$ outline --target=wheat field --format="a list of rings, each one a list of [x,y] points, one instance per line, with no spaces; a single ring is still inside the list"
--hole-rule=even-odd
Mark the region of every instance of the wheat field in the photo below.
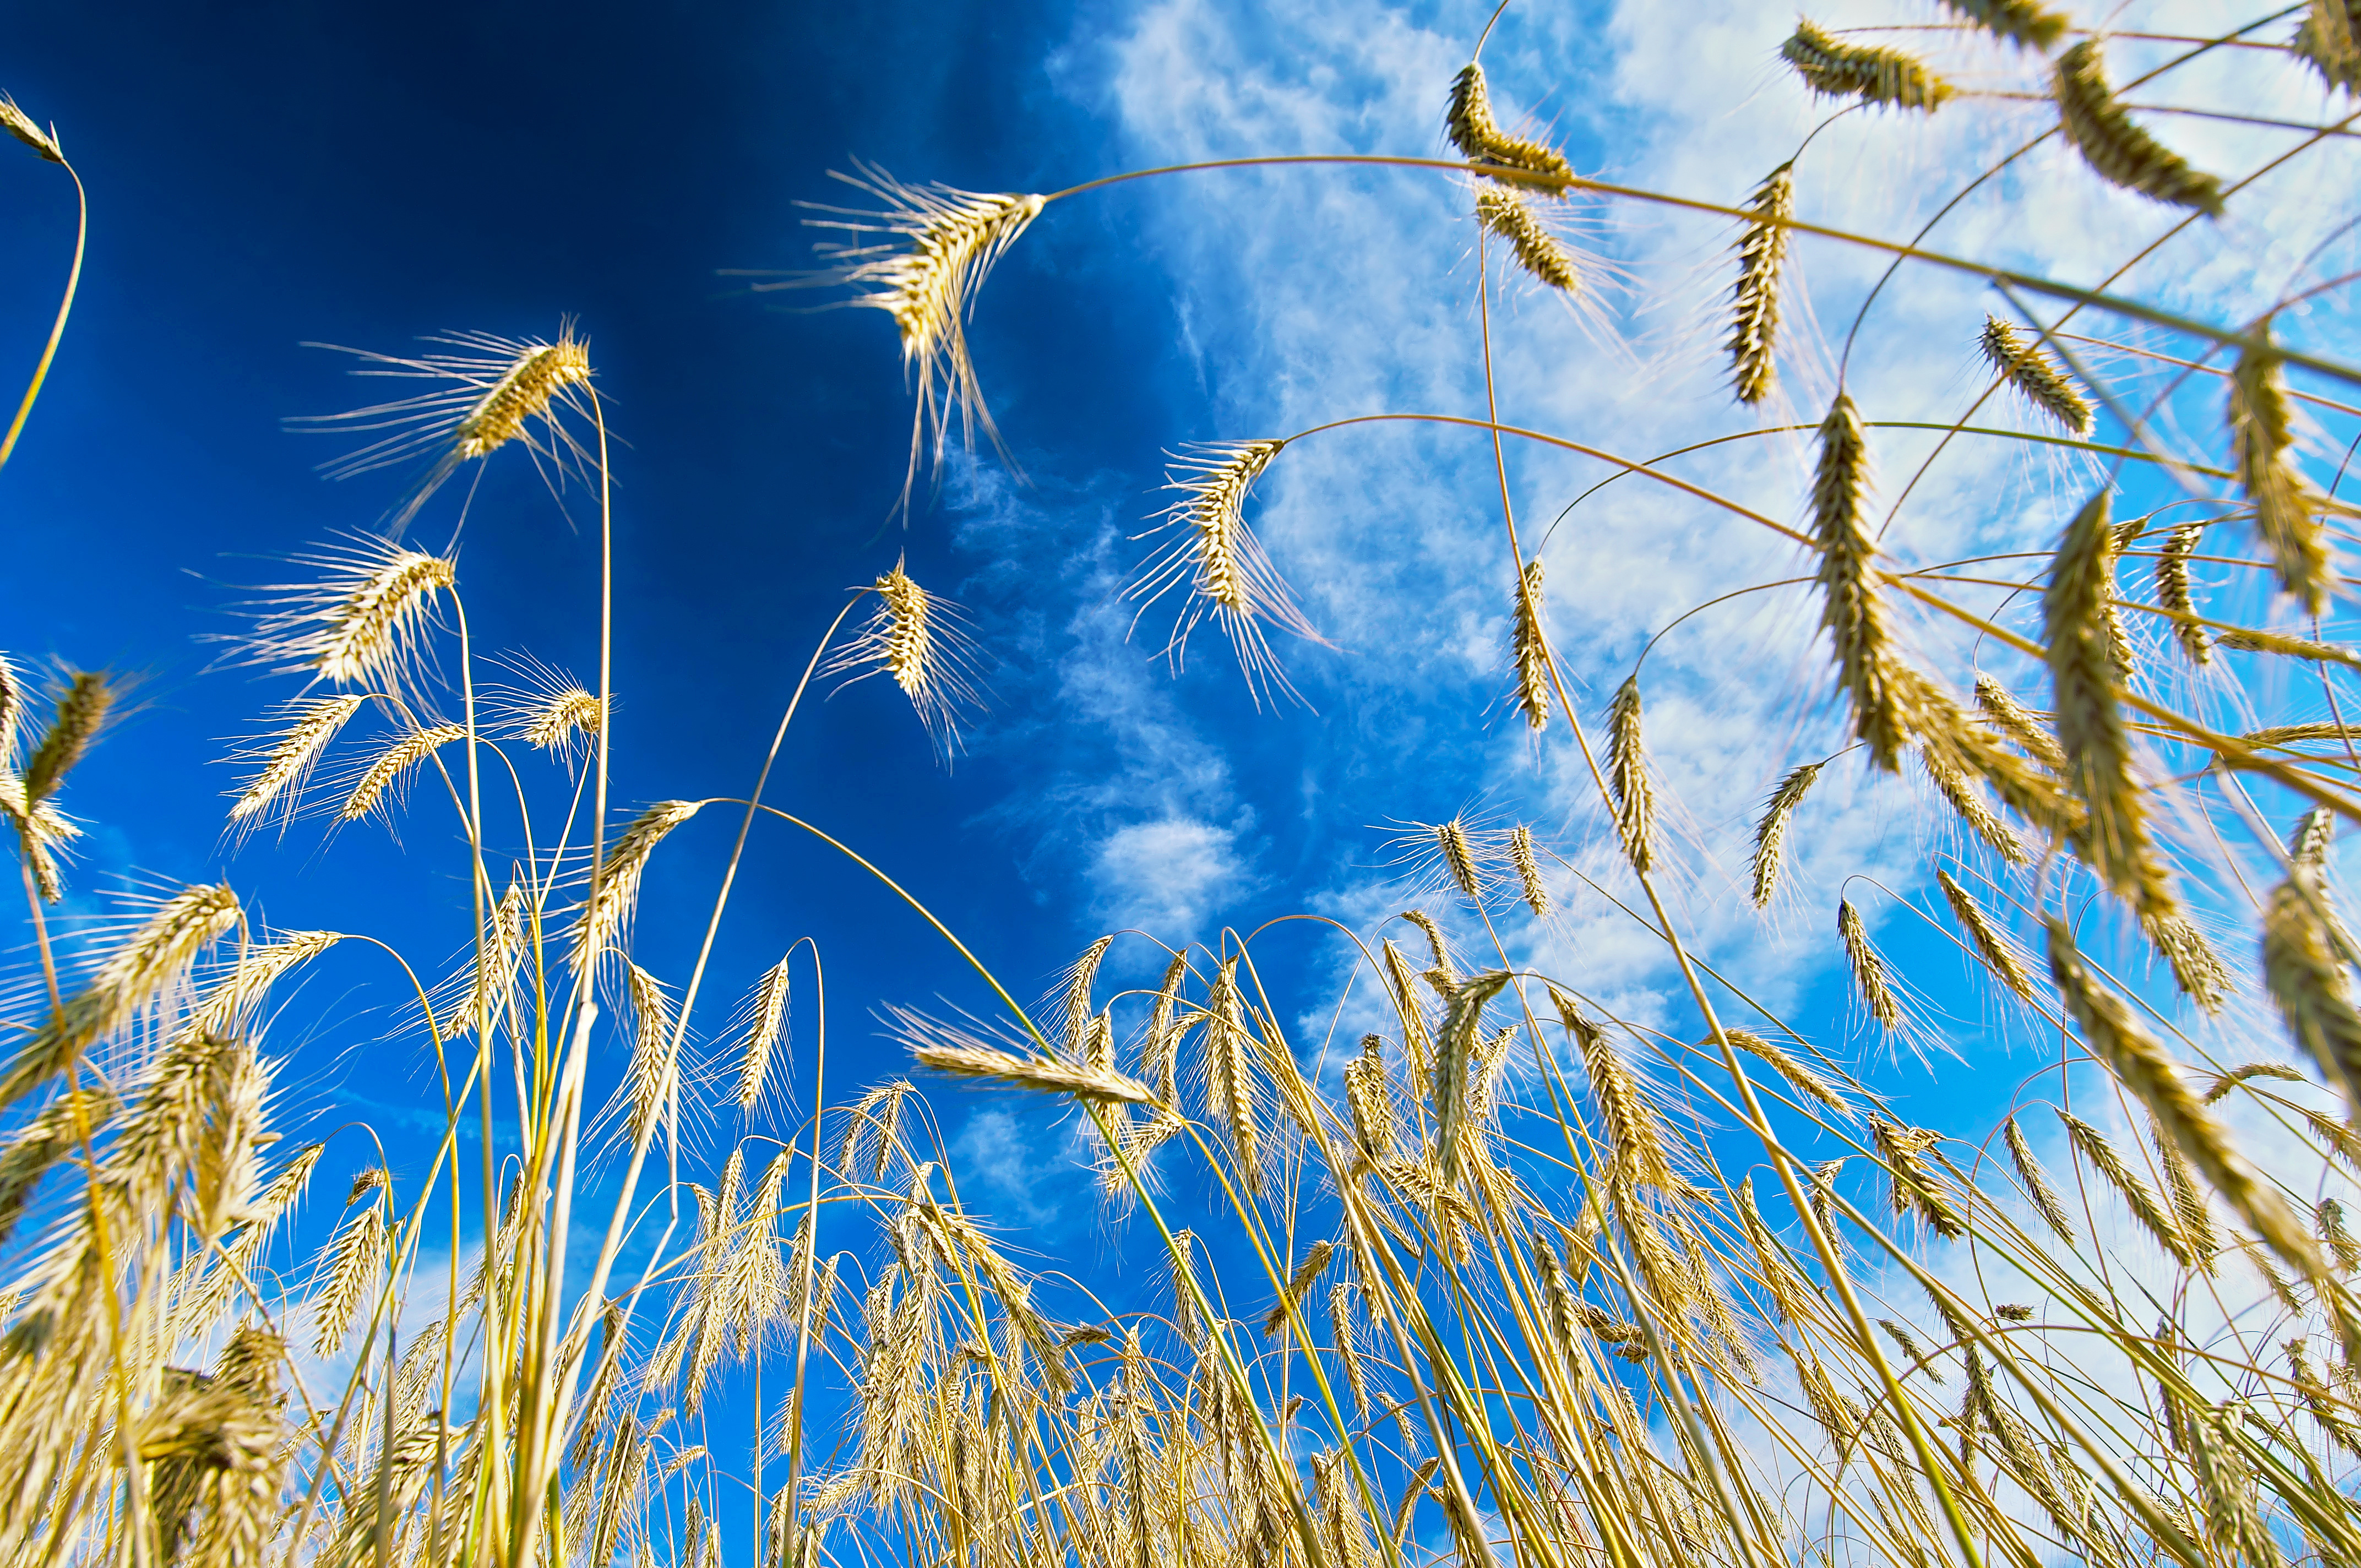
[[[1272,910],[1253,928],[1103,936],[1057,978],[996,975],[927,905],[892,845],[849,842],[770,799],[774,769],[818,694],[905,702],[944,755],[991,718],[971,619],[914,576],[892,540],[807,655],[765,761],[735,796],[618,798],[612,747],[663,754],[661,728],[617,703],[609,407],[587,329],[567,319],[547,340],[460,334],[357,355],[361,374],[401,383],[366,406],[307,422],[345,443],[335,471],[379,488],[367,532],[281,563],[229,662],[279,683],[232,767],[223,830],[316,838],[332,875],[340,831],[416,823],[409,853],[447,857],[473,911],[436,953],[262,918],[234,879],[121,899],[104,921],[64,917],[78,842],[93,829],[72,814],[126,693],[107,673],[0,662],[0,803],[22,872],[0,1069],[0,1555],[49,1564],[762,1564],[1406,1567],[1512,1561],[1522,1568],[2361,1563],[2361,952],[2342,912],[2335,848],[2361,817],[2344,497],[2361,374],[2335,351],[2353,248],[2240,220],[2285,171],[2330,161],[2361,131],[2361,3],[2323,0],[2221,19],[2215,37],[2138,33],[2036,0],[1947,0],[1853,29],[1805,19],[1781,50],[1773,89],[1899,141],[1938,112],[1944,123],[2036,106],[2037,134],[1971,178],[2006,204],[2013,164],[2038,147],[2153,240],[2094,281],[2026,271],[1951,249],[1939,225],[1860,233],[1810,215],[1828,212],[1809,138],[1734,190],[1632,188],[1580,173],[1543,124],[1504,120],[1481,58],[1433,86],[1432,159],[1273,146],[1253,159],[1138,169],[1041,193],[966,192],[862,165],[808,195],[811,269],[740,280],[892,318],[913,399],[902,521],[932,527],[940,467],[1005,455],[972,348],[994,271],[1036,225],[1130,180],[1190,181],[1213,201],[1244,164],[1310,182],[1387,169],[1450,192],[1468,224],[1488,408],[1339,410],[1306,429],[1175,444],[1123,598],[1137,646],[1179,671],[1191,645],[1274,725],[1299,721],[1290,656],[1325,644],[1315,599],[1257,533],[1257,484],[1375,425],[1481,446],[1498,487],[1465,498],[1502,651],[1499,709],[1587,802],[1587,836],[1473,810],[1399,825],[1385,918]],[[1759,729],[1742,766],[1773,781],[1743,828],[1741,865],[1702,878],[1678,782],[1659,764],[1693,709],[1664,699],[1645,650],[1603,682],[1548,603],[1597,513],[1568,510],[1548,574],[1510,450],[1573,455],[1784,554],[1826,733],[1802,754]],[[1616,331],[1604,301],[1649,281],[1600,251],[1599,214],[1642,212],[1715,225],[1713,439],[1782,441],[1802,455],[1809,483],[1776,500],[1576,429],[1543,429],[1494,391],[1494,347],[1563,303]],[[875,998],[906,1069],[850,1082],[826,1016],[826,927],[762,938],[769,968],[715,961],[753,836],[803,839],[847,860],[932,944],[972,967],[972,1004]],[[385,1158],[339,1193],[313,1184],[324,1130],[289,1113],[286,1007],[310,964],[346,944],[381,948],[422,1114],[440,1130],[423,1161]],[[579,674],[486,653],[456,543],[475,478],[515,465],[596,498],[598,668]],[[1978,367],[1948,424],[1891,418],[1823,352],[1843,324],[1812,300],[1798,257],[1973,285],[1986,307],[1947,326]],[[1732,932],[1791,908],[1795,868],[1830,828],[1823,799],[1912,801],[1914,883],[1844,883],[1817,961],[1841,971],[1864,1051],[1750,990]],[[1104,1206],[1103,1236],[1045,1255],[962,1195],[939,1104],[1023,1096],[1069,1132]],[[2037,546],[1950,558],[1915,554],[1912,488],[1954,449],[2033,463],[2061,492]],[[1997,1124],[1913,1125],[1886,1081],[1945,1018],[2040,1043]],[[2271,302],[2244,320],[2162,305],[2120,280],[2198,237]],[[640,894],[690,822],[732,844],[690,927],[643,941]],[[1594,981],[1563,921],[1576,905],[1644,946],[1661,993],[1643,1010]],[[2180,134],[2200,120],[2267,137],[2246,166],[2200,167]],[[0,125],[87,200],[56,131],[0,98]],[[54,329],[0,449],[15,450],[69,329],[80,242]],[[1310,962],[1293,930],[1315,925],[1339,959]]]

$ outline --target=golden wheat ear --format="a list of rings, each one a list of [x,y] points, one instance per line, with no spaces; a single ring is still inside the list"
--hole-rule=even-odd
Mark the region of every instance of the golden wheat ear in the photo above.
[[[1807,19],[1799,19],[1795,32],[1783,44],[1780,53],[1817,95],[1831,98],[1856,98],[1865,104],[1934,111],[1956,91],[1916,57],[1895,49],[1846,44]]]
[[[2106,78],[2099,41],[2085,38],[2059,57],[2052,83],[2063,133],[2095,173],[2112,183],[2163,202],[2219,216],[2224,208],[2220,182],[2213,176],[2198,171],[2134,123],[2117,101]]]
[[[831,176],[876,201],[877,207],[854,209],[805,203],[826,216],[805,220],[809,226],[846,234],[848,240],[818,245],[822,269],[751,285],[753,291],[824,287],[851,287],[850,304],[884,311],[894,318],[916,397],[905,505],[924,455],[939,468],[955,422],[966,445],[980,429],[1004,462],[1011,462],[981,393],[965,332],[978,296],[993,268],[1046,206],[1047,198],[1037,194],[971,192],[942,184],[906,184],[874,165],[857,162],[851,174],[831,170]]]
[[[889,676],[905,695],[942,756],[947,758],[958,750],[960,727],[979,705],[980,655],[964,628],[962,612],[950,600],[925,590],[898,565],[872,584],[875,608],[858,631],[829,656],[820,674],[843,677],[844,685],[878,674]]]
[[[2013,324],[1989,315],[1978,344],[1988,363],[2010,386],[2075,435],[2087,435],[2092,427],[2093,412],[2081,388],[2037,342],[2026,342]]]
[[[1183,598],[1161,655],[1177,674],[1183,667],[1189,636],[1209,618],[1228,636],[1257,707],[1266,697],[1300,699],[1269,647],[1267,627],[1325,646],[1242,513],[1251,487],[1286,444],[1284,439],[1195,444],[1173,454],[1166,488],[1181,495],[1140,538],[1171,534],[1148,559],[1126,593],[1141,604],[1133,624],[1163,597],[1178,589]]]
[[[1738,241],[1739,277],[1734,289],[1732,330],[1727,346],[1731,358],[1733,392],[1741,402],[1751,406],[1761,403],[1771,392],[1776,381],[1775,355],[1783,269],[1788,244],[1787,222],[1793,215],[1793,160],[1773,170],[1747,201],[1750,218]]]
[[[2064,13],[2048,9],[2029,0],[1940,0],[1952,13],[1998,38],[2020,46],[2047,50],[2068,30],[2071,20]]]
[[[0,128],[48,161],[61,164],[65,161],[53,132],[42,128],[30,119],[7,93],[0,93]]]
[[[2293,49],[2317,70],[2325,85],[2350,93],[2361,92],[2361,10],[2349,0],[2312,0],[2294,39]]]
[[[590,417],[582,397],[593,376],[586,341],[575,335],[571,320],[562,323],[556,340],[512,339],[476,332],[439,334],[423,340],[452,351],[401,356],[324,344],[306,345],[354,355],[362,362],[354,375],[434,383],[433,390],[332,415],[294,417],[286,422],[296,430],[326,433],[389,433],[322,466],[327,477],[343,479],[394,466],[426,466],[386,518],[386,533],[396,540],[435,491],[466,463],[482,461],[511,443],[527,448],[555,487],[566,474],[592,463],[591,455],[563,422],[565,412]]]

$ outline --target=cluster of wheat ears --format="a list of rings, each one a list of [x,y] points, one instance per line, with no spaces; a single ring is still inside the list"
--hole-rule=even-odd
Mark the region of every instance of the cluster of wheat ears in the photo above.
[[[1660,891],[1662,784],[1652,774],[1636,673],[1598,719],[1574,702],[1502,468],[1501,618],[1517,701],[1538,745],[1571,744],[1611,828],[1612,861],[1456,820],[1422,828],[1433,894],[1398,927],[1340,931],[1366,1015],[1356,1052],[1294,1036],[1323,973],[1290,981],[1259,968],[1247,941],[1097,940],[1029,1010],[978,963],[996,1016],[893,1015],[917,1064],[1063,1105],[1096,1152],[1151,1289],[1110,1308],[1082,1265],[1052,1285],[962,1206],[937,1125],[913,1083],[841,1090],[828,1069],[823,1014],[796,1105],[781,1088],[796,994],[817,981],[818,948],[785,943],[704,1057],[691,1052],[739,855],[755,826],[826,831],[763,803],[771,761],[743,797],[609,811],[611,565],[589,685],[470,646],[460,573],[402,540],[454,475],[511,449],[591,486],[607,532],[607,430],[586,344],[454,336],[414,357],[364,356],[415,393],[326,422],[372,434],[343,468],[412,476],[381,528],[305,561],[262,609],[247,652],[302,684],[245,757],[234,827],[418,811],[457,825],[474,893],[467,961],[448,976],[377,946],[402,996],[398,1038],[434,1067],[443,1133],[423,1168],[365,1170],[314,1255],[291,1253],[320,1149],[272,1125],[281,1063],[256,1037],[273,991],[338,944],[372,941],[251,921],[232,885],[195,885],[94,927],[53,922],[74,839],[72,773],[108,720],[107,675],[61,670],[41,712],[21,672],[0,665],[0,803],[22,870],[38,970],[12,992],[0,1092],[0,1556],[9,1563],[1525,1565],[2361,1563],[2361,1245],[2338,1194],[2361,1172],[2361,959],[2329,884],[2341,820],[2361,821],[2361,753],[2335,716],[2361,654],[2327,638],[2353,510],[2312,436],[2359,418],[2358,371],[2304,351],[2274,325],[2321,281],[2242,325],[1797,218],[1800,156],[1723,200],[1618,188],[1496,119],[1479,63],[1434,86],[1455,157],[1234,163],[1373,163],[1432,171],[1466,192],[1480,254],[1578,294],[1597,266],[1560,238],[1571,203],[1665,203],[1735,228],[1729,382],[1744,409],[1773,398],[1797,236],[1990,286],[1997,313],[1959,333],[1990,377],[1949,430],[2070,452],[2093,488],[2050,550],[1912,566],[1880,548],[1865,478],[1878,425],[1840,389],[1809,441],[1817,470],[1795,530],[1680,474],[1488,415],[1433,418],[1499,443],[1546,443],[1791,540],[1809,567],[1781,590],[1816,604],[1845,735],[1784,774],[1736,885],[1767,905],[1817,781],[1920,773],[1958,822],[1913,909],[1970,959],[1982,994],[2059,1045],[1985,1145],[1905,1124],[1850,1071],[1686,943]],[[1913,33],[2021,71],[2091,178],[2140,193],[2161,230],[2144,256],[2234,216],[2255,180],[2355,132],[2361,4],[2311,0],[2213,38],[2158,38],[2167,63],[2317,75],[2333,123],[2217,115],[2278,127],[2289,146],[2234,179],[2198,170],[2125,110],[2104,56],[2111,40],[2033,0],[1946,0],[1949,33]],[[917,392],[909,474],[979,427],[990,434],[963,331],[989,269],[1056,195],[976,195],[873,170],[826,278],[891,313]],[[1259,696],[1283,693],[1270,630],[1312,627],[1246,517],[1254,481],[1306,433],[1190,450],[1134,592],[1175,606],[1170,654],[1210,616]],[[889,677],[939,734],[966,702],[956,613],[896,567],[849,599],[804,671]],[[1661,941],[1676,998],[1653,1024],[1522,969],[1507,927],[1550,920],[1571,894]],[[1804,22],[1783,48],[1804,88],[1852,112],[1905,118],[1978,97],[1915,55]],[[642,969],[631,934],[645,872],[700,814],[735,824],[697,959],[685,977]],[[1866,1027],[1908,1027],[1932,976],[1905,975],[1841,904],[1835,952],[1857,983]],[[1940,668],[1911,626],[1971,628],[1981,664]],[[71,174],[56,134],[0,100],[0,124]],[[2020,399],[2032,430],[1971,424],[1991,399]],[[2170,992],[2102,959],[2152,951]],[[679,1130],[702,1101],[717,1175]],[[1108,989],[1101,969],[1163,973],[1155,991]]]

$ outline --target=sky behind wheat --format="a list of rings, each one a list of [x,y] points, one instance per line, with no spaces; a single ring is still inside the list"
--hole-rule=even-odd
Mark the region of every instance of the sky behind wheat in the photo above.
[[[1262,485],[1255,516],[1328,645],[1281,645],[1305,704],[1257,707],[1217,639],[1201,635],[1179,676],[1153,660],[1165,624],[1124,600],[1170,449],[1389,410],[1481,414],[1477,263],[1464,189],[1431,172],[1301,170],[1185,176],[1056,204],[1009,256],[977,310],[974,355],[1015,464],[955,456],[899,521],[909,410],[889,323],[805,295],[752,296],[722,269],[810,266],[801,201],[842,202],[852,159],[973,190],[1046,190],[1144,163],[1301,149],[1438,155],[1444,94],[1487,9],[1156,1],[1126,5],[49,7],[0,24],[0,84],[60,130],[93,191],[90,270],[51,387],[0,488],[0,641],[14,657],[139,672],[141,705],[75,780],[70,806],[96,827],[75,905],[224,872],[277,924],[380,932],[439,971],[460,946],[466,881],[436,819],[230,845],[221,835],[225,753],[294,683],[234,664],[240,609],[305,550],[376,523],[400,477],[328,484],[312,470],[337,448],[280,423],[367,400],[324,342],[391,352],[442,329],[547,335],[568,315],[589,338],[616,434],[618,801],[739,794],[841,593],[895,564],[962,603],[989,668],[963,752],[947,768],[888,684],[870,681],[804,710],[771,795],[901,877],[1025,997],[1101,931],[1137,926],[1176,943],[1306,910],[1367,930],[1413,895],[1386,843],[1405,821],[1526,821],[1575,866],[1607,876],[1605,825],[1559,723],[1536,745],[1506,706],[1509,573],[1488,446],[1463,431],[1360,429],[1291,446]],[[1673,902],[1758,995],[1848,1059],[1883,1059],[1847,1006],[1829,919],[1848,873],[1918,878],[1927,802],[1832,772],[1805,817],[1795,890],[1767,921],[1731,905],[1747,818],[1780,773],[1841,745],[1800,592],[1746,598],[1667,639],[1648,664],[1650,718],[1677,836]],[[1589,310],[1511,287],[1492,312],[1503,417],[1641,456],[1711,434],[1818,420],[1872,259],[1806,246],[1785,405],[1742,415],[1719,389],[1726,223],[1579,205],[1565,219],[1600,265]],[[1588,5],[1510,10],[1486,52],[1504,117],[1546,129],[1587,172],[1732,203],[1820,117],[1774,60],[1787,11]],[[1800,575],[1792,546],[1661,490],[1620,483],[1551,522],[1608,469],[1527,448],[1507,456],[1512,500],[1550,569],[1552,621],[1591,726],[1652,632],[1740,583]],[[699,1022],[718,1037],[740,992],[799,936],[818,937],[829,969],[830,1098],[898,1068],[873,1008],[983,1000],[937,938],[832,850],[759,833]],[[461,544],[473,636],[588,674],[595,656],[595,509],[506,459],[489,470]],[[379,1045],[397,999],[382,962],[343,955],[280,1020],[291,1107],[415,1137],[433,1125],[428,1061]],[[2038,104],[1842,123],[1803,166],[1806,214],[1885,230],[2040,126]],[[2088,182],[2052,147],[1945,231],[1951,247],[2087,277],[2163,226],[2155,210]],[[1977,392],[1971,339],[1993,298],[1971,280],[1905,272],[1853,352],[1847,382],[1885,419],[1949,419]],[[2086,490],[2092,471],[2009,446],[1939,467],[1895,521],[1894,546],[1926,558],[2039,545]],[[1551,927],[1499,910],[1508,947],[1642,1020],[1684,1028],[1656,944],[1568,872]],[[1063,1178],[1064,1135],[1033,1112],[951,1098],[948,1131],[991,1206],[1051,1237],[1094,1223]],[[72,209],[56,170],[0,159],[0,345],[29,363],[61,274]],[[1923,1119],[1971,1122],[2029,1066],[1965,992],[1925,1029],[1943,1078],[1906,1066],[1897,1083]],[[639,959],[675,984],[685,975],[729,828],[711,813],[648,883]],[[1304,1049],[1357,1019],[1334,938],[1299,926],[1268,938]],[[1800,513],[1808,451],[1791,434],[1723,448],[1687,471],[1783,521]],[[2223,247],[2199,236],[2136,282],[2224,316],[2266,281],[2210,270]],[[2311,240],[2299,188],[2235,220],[2295,269]],[[2204,125],[2175,129],[2194,155],[2245,168],[2260,144]],[[1927,944],[1888,898],[1851,887],[1876,927],[1909,951]],[[1995,48],[1963,58],[1969,80],[2021,87],[2025,68]],[[1151,982],[1161,956],[1133,939],[1110,960],[1119,983]],[[1881,473],[1905,474],[1923,441],[1882,445]],[[2001,196],[2050,214],[2032,229],[2003,221]],[[417,525],[430,544],[450,532],[449,497]],[[2317,90],[2289,75],[2293,112],[2317,113]]]

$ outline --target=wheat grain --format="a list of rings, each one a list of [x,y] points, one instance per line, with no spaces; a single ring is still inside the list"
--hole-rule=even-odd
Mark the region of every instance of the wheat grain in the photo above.
[[[1734,394],[1741,403],[1753,407],[1768,397],[1776,382],[1775,349],[1781,306],[1782,274],[1788,244],[1788,223],[1793,214],[1793,162],[1774,169],[1747,201],[1749,218],[1738,242],[1739,275],[1734,288],[1732,329],[1727,346],[1732,361]]]
[[[2312,488],[2289,455],[2294,442],[2281,359],[2267,337],[2244,348],[2230,380],[2228,418],[2240,487],[2255,509],[2257,528],[2284,590],[2298,598],[2309,614],[2319,616],[2337,581],[2321,511],[2331,504]]]
[[[1470,162],[1520,171],[1526,177],[1515,182],[1538,184],[1544,189],[1562,189],[1573,171],[1563,154],[1538,142],[1508,135],[1499,126],[1490,105],[1487,80],[1480,64],[1472,61],[1455,77],[1445,122],[1448,139]],[[1478,170],[1489,179],[1503,178],[1490,170]]]
[[[1581,270],[1569,248],[1537,217],[1528,198],[1521,192],[1488,183],[1477,192],[1476,213],[1480,228],[1505,240],[1520,267],[1542,284],[1577,299],[1586,291]]]
[[[1792,816],[1826,763],[1816,762],[1801,765],[1784,777],[1768,798],[1754,832],[1751,861],[1752,899],[1757,909],[1767,907],[1776,889],[1784,865],[1784,851]]]
[[[1795,32],[1782,45],[1780,53],[1817,95],[1831,98],[1859,98],[1862,103],[1933,111],[1954,93],[1954,89],[1914,56],[1891,48],[1855,46],[1843,43],[1809,20],[1799,18]]]
[[[363,696],[349,695],[320,699],[298,699],[287,706],[289,724],[263,754],[264,765],[238,794],[228,814],[234,822],[252,817],[284,795],[291,810],[303,781],[323,751],[366,700]]]
[[[760,978],[746,1007],[747,1029],[741,1044],[735,1100],[741,1110],[750,1111],[758,1103],[770,1079],[774,1055],[782,1033],[791,992],[791,960],[785,957]]]
[[[1901,1025],[1900,1004],[1887,979],[1884,962],[1872,945],[1859,914],[1849,900],[1840,900],[1838,919],[1838,931],[1860,995],[1882,1030],[1891,1033]]]
[[[2055,555],[2043,605],[2059,741],[2068,760],[2067,778],[2090,815],[2084,851],[2103,882],[2147,917],[2170,914],[2172,901],[2165,872],[2153,852],[2146,822],[2145,792],[2135,777],[2130,742],[2120,714],[2118,687],[2108,653],[2103,612],[2113,577],[2114,536],[2109,521],[2110,492],[2103,489],[2080,510],[2068,527]]]
[[[2355,6],[2350,0],[2311,0],[2294,40],[2294,50],[2312,65],[2327,86],[2351,93],[2361,92],[2361,7]]]
[[[1938,868],[1937,881],[1950,908],[1986,966],[2015,994],[2029,1003],[2035,999],[2028,956],[1992,922],[1970,894],[1947,871]]]
[[[468,731],[460,725],[444,725],[412,729],[382,751],[365,771],[337,815],[344,823],[361,820],[377,810],[409,771],[444,746],[466,738]]]
[[[1510,863],[1517,875],[1521,895],[1536,918],[1545,918],[1552,913],[1553,902],[1541,871],[1530,827],[1519,823],[1511,828],[1508,838],[1508,848]]]
[[[1654,858],[1655,817],[1653,786],[1649,773],[1642,728],[1642,696],[1635,674],[1620,685],[1610,705],[1608,768],[1615,823],[1623,850],[1636,872],[1645,876],[1653,868]]]
[[[1989,314],[1978,344],[1986,359],[2007,384],[2075,435],[2089,435],[2094,421],[2092,407],[2072,378],[2050,357],[2038,342],[2022,338],[2014,324]]]
[[[2100,45],[2096,38],[2083,38],[2060,55],[2053,76],[2053,94],[2059,105],[2063,134],[2094,172],[2111,183],[2165,203],[2219,216],[2224,209],[2220,181],[2197,170],[2135,124],[2117,101],[2105,77]]]
[[[2190,573],[2191,559],[2202,541],[2206,524],[2190,523],[2173,528],[2159,554],[2154,575],[2158,604],[2174,614],[2175,639],[2191,663],[2202,666],[2212,662],[2212,639],[2206,628],[2197,622]]]
[[[1550,656],[1542,618],[1544,564],[1538,555],[1525,564],[1520,575],[1513,623],[1512,653],[1517,674],[1519,706],[1531,730],[1538,731],[1546,728],[1550,708]]]
[[[2126,1001],[2094,978],[2081,959],[2068,926],[2053,917],[2048,931],[2052,980],[2093,1055],[2103,1061],[2212,1187],[2273,1251],[2308,1277],[2319,1276],[2321,1263],[2308,1235],[2273,1186],[2231,1146],[2211,1113],[2192,1093],[2160,1044],[2145,1029]]]

